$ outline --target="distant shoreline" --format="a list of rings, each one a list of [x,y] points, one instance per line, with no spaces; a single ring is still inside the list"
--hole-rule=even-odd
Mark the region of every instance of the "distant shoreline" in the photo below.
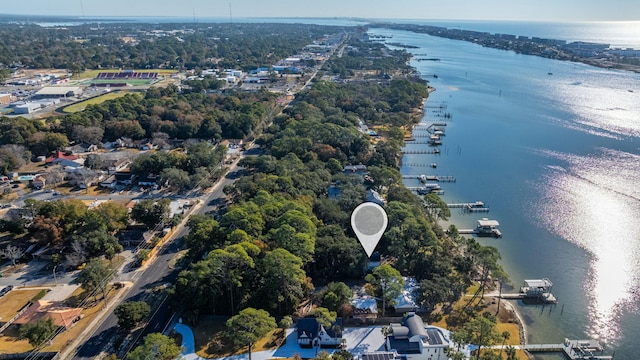
[[[445,28],[437,26],[408,24],[384,23],[370,24],[372,26],[394,30],[406,31],[455,40],[459,40],[476,44],[485,47],[516,52],[520,54],[531,55],[545,58],[575,62],[606,69],[629,71],[640,74],[640,49],[610,49],[608,44],[581,42],[568,43],[564,40],[522,37],[514,35]],[[626,51],[637,54],[634,56],[616,58],[610,54]],[[591,54],[595,56],[584,56],[579,54]],[[599,52],[603,53],[596,56]]]

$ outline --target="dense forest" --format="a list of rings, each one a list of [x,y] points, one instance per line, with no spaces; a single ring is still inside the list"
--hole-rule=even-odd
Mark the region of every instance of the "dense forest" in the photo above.
[[[241,163],[247,174],[225,190],[233,204],[216,218],[203,216],[190,218],[191,232],[187,239],[193,264],[181,273],[175,289],[179,305],[189,321],[196,321],[201,314],[233,314],[245,307],[262,308],[277,316],[294,313],[301,301],[311,295],[314,286],[326,284],[339,288],[342,281],[364,279],[368,262],[350,227],[350,212],[364,200],[368,189],[375,189],[384,195],[388,202],[385,207],[389,217],[389,226],[378,247],[379,254],[402,274],[414,276],[421,282],[420,302],[427,308],[457,299],[477,274],[478,264],[484,264],[483,268],[498,270],[496,262],[499,257],[495,249],[481,246],[474,240],[446,236],[436,221],[438,215],[446,216],[446,211],[425,211],[423,200],[403,187],[398,169],[403,133],[399,128],[416,121],[409,110],[419,107],[426,94],[426,84],[405,78],[397,78],[389,82],[345,85],[319,81],[307,92],[299,95],[299,100],[274,119],[272,124],[257,141],[266,153],[262,156],[244,158]],[[317,295],[318,305],[345,315],[349,314],[348,303],[350,296],[337,296],[334,291],[324,291]],[[357,130],[358,119],[388,126],[385,140],[375,140]],[[352,164],[367,164],[367,177],[343,174],[343,166]],[[428,196],[425,200],[441,209],[446,208],[438,197]],[[329,187],[338,189],[338,197],[328,198]]]
[[[303,24],[154,24],[136,23],[132,24],[108,23],[104,24],[86,24],[68,27],[42,27],[34,24],[28,25],[0,24],[0,69],[20,66],[28,68],[52,68],[67,69],[74,73],[87,69],[113,68],[134,69],[153,69],[157,68],[178,69],[238,68],[246,71],[270,64],[279,59],[294,55],[305,46],[326,35],[338,33],[342,28]]]

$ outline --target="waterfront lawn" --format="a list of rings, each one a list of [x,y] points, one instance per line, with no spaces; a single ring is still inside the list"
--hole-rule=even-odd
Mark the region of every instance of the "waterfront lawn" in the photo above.
[[[497,299],[491,296],[485,295],[484,304],[479,296],[469,305],[473,295],[480,286],[476,284],[468,288],[465,294],[446,311],[441,308],[437,308],[430,315],[431,320],[429,324],[454,331],[460,321],[456,315],[462,309],[466,307],[472,308],[476,316],[480,316],[486,312],[496,315],[497,321],[495,331],[500,335],[505,331],[509,332],[509,338],[503,343],[506,345],[520,345],[520,326],[518,323],[518,319],[512,304],[505,300],[501,300],[500,305],[500,311],[498,312]],[[529,358],[523,350],[517,350],[516,354],[518,360],[528,360]],[[502,353],[502,359],[508,358],[504,351]],[[503,345],[501,341],[495,345]]]

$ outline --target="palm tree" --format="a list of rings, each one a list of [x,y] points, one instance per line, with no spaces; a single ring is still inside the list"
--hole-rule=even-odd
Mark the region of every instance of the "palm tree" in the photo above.
[[[500,356],[501,358],[502,351],[504,347],[506,340],[508,340],[510,337],[510,332],[508,331],[503,331],[501,335],[502,339],[503,337],[502,347],[500,349]]]
[[[516,349],[512,346],[508,345],[510,346],[507,346],[505,351],[507,355],[507,360],[517,360],[516,353]]]

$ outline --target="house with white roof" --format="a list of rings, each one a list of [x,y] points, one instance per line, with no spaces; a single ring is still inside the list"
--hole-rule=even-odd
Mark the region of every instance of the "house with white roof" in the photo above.
[[[416,299],[416,293],[419,288],[418,283],[416,279],[412,277],[403,277],[405,284],[401,294],[395,299],[395,303],[394,308],[397,313],[413,312],[418,311],[420,307]]]

